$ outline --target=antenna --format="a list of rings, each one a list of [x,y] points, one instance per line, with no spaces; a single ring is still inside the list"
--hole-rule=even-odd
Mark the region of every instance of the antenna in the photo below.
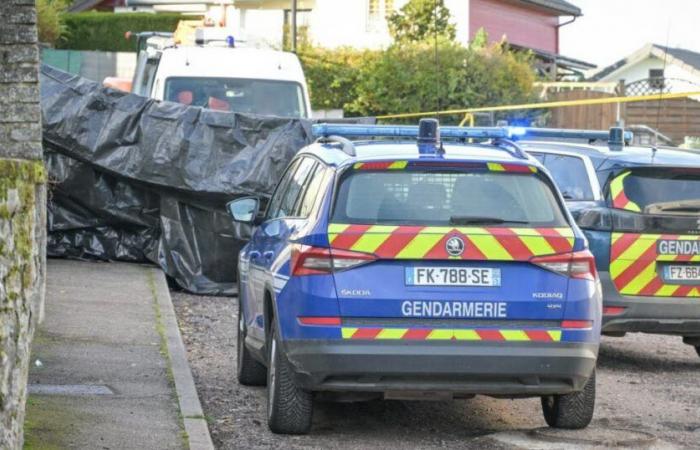
[[[434,0],[434,35],[435,57],[436,83],[436,111],[435,118],[439,120],[439,112],[441,107],[440,88],[440,74],[439,59],[438,36],[438,0]]]
[[[658,140],[660,120],[662,102],[662,98],[664,91],[666,75],[665,71],[667,64],[668,54],[670,35],[670,16],[669,18],[667,28],[666,44],[664,48],[664,56],[662,70],[662,81],[659,85],[659,97],[657,103],[657,113],[654,137],[654,145],[652,149],[653,153],[655,153],[657,149],[658,145]]]

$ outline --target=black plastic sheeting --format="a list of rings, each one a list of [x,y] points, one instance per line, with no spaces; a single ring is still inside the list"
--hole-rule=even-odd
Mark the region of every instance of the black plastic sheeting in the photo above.
[[[42,65],[41,84],[44,148],[50,183],[48,210],[48,255],[54,257],[87,258],[156,263],[185,290],[202,294],[235,294],[237,253],[250,236],[250,228],[233,223],[225,210],[226,202],[245,195],[269,197],[287,164],[299,149],[311,142],[311,122],[307,120],[264,117],[214,111],[146,98],[102,87],[97,83]]]

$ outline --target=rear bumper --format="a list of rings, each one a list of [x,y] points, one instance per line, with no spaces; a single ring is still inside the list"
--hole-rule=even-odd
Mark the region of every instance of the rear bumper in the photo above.
[[[458,342],[451,341],[441,342],[369,342],[289,340],[285,342],[286,355],[297,373],[297,381],[303,388],[314,391],[365,392],[419,391],[469,395],[476,394],[510,397],[562,394],[581,390],[595,368],[599,344],[562,342],[554,343],[517,342],[512,343]]]
[[[603,287],[604,307],[624,307],[624,312],[614,315],[603,315],[602,332],[640,332],[686,336],[700,336],[700,298],[662,297],[632,296],[622,296],[617,290],[612,281],[608,272],[600,272],[600,276]]]

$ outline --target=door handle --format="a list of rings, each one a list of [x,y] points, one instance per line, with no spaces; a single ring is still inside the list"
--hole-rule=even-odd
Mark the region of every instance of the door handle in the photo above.
[[[264,258],[268,260],[269,260],[274,256],[274,252],[272,251],[267,251],[263,253]]]
[[[260,258],[260,252],[256,251],[251,251],[249,254],[250,261],[251,260],[256,260],[259,256]]]

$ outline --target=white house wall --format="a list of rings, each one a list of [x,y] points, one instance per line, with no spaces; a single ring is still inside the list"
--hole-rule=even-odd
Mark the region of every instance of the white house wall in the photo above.
[[[385,48],[391,44],[391,39],[386,22],[382,21],[374,26],[370,25],[368,0],[316,0],[315,5],[309,16],[309,38],[316,44],[321,44],[325,47],[330,48],[345,46],[374,49]],[[265,10],[250,9],[237,11],[239,20],[234,19],[230,22],[237,23],[247,41],[258,44],[262,43],[281,48],[283,36],[283,24],[284,16],[282,10]],[[446,6],[450,9],[452,20],[457,26],[457,40],[466,44],[469,40],[469,0],[445,0]],[[394,7],[399,10],[408,0],[394,0]]]
[[[664,64],[663,60],[651,56],[641,61],[608,75],[599,81],[614,81],[625,80],[626,85],[639,80],[649,79],[649,69],[664,69]],[[700,90],[700,77],[693,74],[674,64],[667,63],[665,69],[665,78],[683,80],[687,80],[691,83],[679,83],[674,81],[670,83],[672,92],[679,92],[693,90]]]

